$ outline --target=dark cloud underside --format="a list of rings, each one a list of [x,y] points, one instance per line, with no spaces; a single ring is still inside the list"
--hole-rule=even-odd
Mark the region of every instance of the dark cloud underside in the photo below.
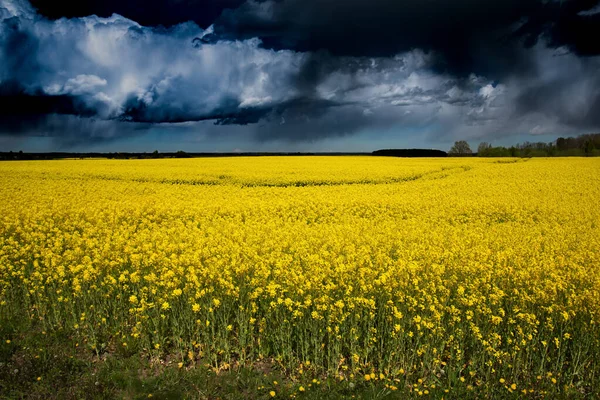
[[[225,10],[215,24],[216,37],[225,38],[261,37],[266,47],[311,51],[326,50],[335,55],[362,56],[390,56],[417,48],[439,54],[436,67],[440,70],[454,74],[467,75],[474,72],[495,78],[519,71],[527,67],[521,47],[532,47],[543,35],[553,47],[566,46],[580,55],[595,55],[600,53],[600,14],[579,15],[597,5],[597,0],[548,1],[534,0],[508,0],[496,1],[462,0],[449,1],[445,0],[376,0],[372,1],[352,0],[341,2],[334,0],[308,1],[304,0],[260,1],[249,0],[238,8]]]
[[[51,19],[81,17],[96,15],[102,17],[108,17],[115,13],[119,14],[135,21],[144,26],[170,26],[185,22],[192,21],[205,28],[214,22],[224,9],[237,7],[242,4],[244,0],[156,0],[152,1],[144,0],[85,0],[81,1],[63,0],[31,0],[31,4],[36,8],[41,15]]]
[[[38,126],[44,122],[48,114],[78,115],[85,117],[92,117],[97,113],[93,108],[89,108],[86,104],[75,97],[68,95],[48,95],[39,89],[29,92],[17,81],[5,81],[0,83],[0,126],[10,129],[15,132],[22,132]]]

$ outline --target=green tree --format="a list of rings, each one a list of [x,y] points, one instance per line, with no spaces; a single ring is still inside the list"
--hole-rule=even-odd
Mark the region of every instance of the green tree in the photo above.
[[[584,153],[587,156],[591,155],[593,151],[594,148],[593,143],[591,140],[586,140],[584,143],[583,147]]]
[[[490,143],[486,142],[481,142],[478,147],[478,152],[477,150],[478,156],[488,156],[492,147]]]
[[[466,141],[462,140],[460,141],[456,141],[453,146],[450,150],[448,154],[452,156],[468,156],[472,155],[472,151],[469,145]]]

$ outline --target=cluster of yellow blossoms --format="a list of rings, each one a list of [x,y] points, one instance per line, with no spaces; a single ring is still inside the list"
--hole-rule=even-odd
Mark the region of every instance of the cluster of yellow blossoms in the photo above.
[[[292,371],[305,364],[342,379],[413,376],[415,388],[503,385],[508,390],[527,391],[538,375],[554,374],[560,385],[575,385],[600,375],[600,159],[406,159],[365,157],[276,157],[163,160],[79,160],[0,163],[0,320],[21,315],[50,330],[66,330],[82,337],[90,348],[102,353],[117,345],[148,354],[178,351],[209,360],[217,367],[269,359]]]

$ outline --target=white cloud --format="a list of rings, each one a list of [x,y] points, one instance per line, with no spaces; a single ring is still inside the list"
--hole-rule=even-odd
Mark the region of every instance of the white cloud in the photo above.
[[[293,74],[297,74],[302,55],[291,51],[273,51],[260,48],[260,41],[253,39],[244,41],[222,42],[194,47],[193,39],[206,33],[194,23],[181,24],[167,30],[158,30],[144,27],[117,14],[108,18],[88,17],[50,21],[39,17],[27,19],[33,15],[26,7],[20,7],[26,2],[1,0],[0,4],[5,10],[4,15],[21,17],[21,28],[37,41],[37,76],[27,77],[49,94],[68,94],[80,96],[91,101],[95,99],[118,106],[113,111],[123,109],[127,102],[134,98],[158,114],[182,114],[191,118],[201,118],[222,111],[234,113],[237,109],[281,102],[291,99],[295,94],[289,83]],[[15,73],[0,66],[2,77]]]
[[[591,9],[579,12],[578,15],[583,16],[592,16],[600,13],[600,4],[598,4],[592,8]]]
[[[68,80],[63,87],[62,93],[65,93],[77,95],[92,93],[96,93],[100,88],[107,85],[107,81],[95,75],[90,75],[80,74],[75,77]]]

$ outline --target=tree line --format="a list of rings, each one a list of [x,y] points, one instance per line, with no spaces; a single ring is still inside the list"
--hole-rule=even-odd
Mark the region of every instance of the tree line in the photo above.
[[[373,155],[378,156],[406,157],[446,157],[447,153],[443,151],[439,150],[431,149],[383,149],[381,150],[377,150],[372,153]]]
[[[369,155],[372,153],[358,152],[186,152],[182,151],[172,152],[160,152],[156,150],[152,153],[118,152],[103,153],[95,152],[51,152],[29,153],[21,151],[16,152],[10,151],[6,152],[0,151],[0,161],[39,160],[80,159],[100,158],[105,159],[158,159],[181,158],[205,158],[228,157],[249,157],[272,156],[361,156]]]
[[[453,146],[448,153],[449,156],[466,156],[493,157],[543,157],[566,156],[600,156],[600,133],[594,134],[585,134],[574,137],[570,137],[566,138],[560,137],[554,142],[526,142],[517,144],[509,147],[499,146],[493,146],[487,142],[482,142],[478,145],[477,152],[473,153],[468,143],[463,140],[455,142]]]

